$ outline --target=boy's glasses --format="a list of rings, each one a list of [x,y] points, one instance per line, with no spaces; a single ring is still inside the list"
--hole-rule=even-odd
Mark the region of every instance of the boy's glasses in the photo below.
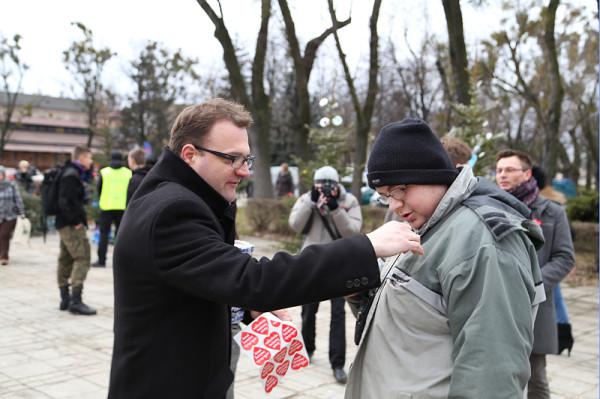
[[[382,193],[378,192],[379,196],[377,200],[381,205],[388,206],[389,204],[389,199],[390,197],[398,201],[402,201],[404,198],[408,189],[407,185],[398,186],[389,192],[387,193]]]

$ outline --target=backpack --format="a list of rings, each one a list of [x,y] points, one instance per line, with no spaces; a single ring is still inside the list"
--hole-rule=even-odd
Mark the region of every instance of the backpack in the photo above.
[[[42,203],[42,213],[46,216],[56,216],[58,212],[58,208],[59,182],[64,168],[61,166],[57,166],[50,169],[44,173],[44,177],[40,188]]]
[[[59,210],[58,200],[59,194],[59,183],[65,167],[58,165],[46,171],[40,188],[41,200],[42,203],[41,222],[43,237],[45,241],[48,228],[47,223],[47,216],[56,216]]]

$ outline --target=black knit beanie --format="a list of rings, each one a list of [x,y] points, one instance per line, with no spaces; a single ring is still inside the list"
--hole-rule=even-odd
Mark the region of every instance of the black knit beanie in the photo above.
[[[406,118],[401,121],[389,124],[382,128],[373,145],[367,167],[368,173],[367,175],[369,186],[373,188],[383,186],[406,184],[435,185],[439,184],[446,185],[452,184],[459,172],[452,163],[440,141],[430,128],[423,120],[415,118]]]

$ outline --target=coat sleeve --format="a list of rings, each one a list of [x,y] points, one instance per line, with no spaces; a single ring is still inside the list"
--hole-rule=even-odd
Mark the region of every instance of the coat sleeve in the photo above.
[[[498,249],[493,245],[487,245],[478,249],[474,256],[444,272],[441,279],[443,294],[447,301],[448,316],[451,335],[453,342],[453,358],[454,364],[448,398],[520,398],[530,375],[529,356],[532,348],[533,332],[532,300],[535,294],[529,266],[507,251]]]
[[[302,232],[315,206],[313,202],[310,199],[309,194],[304,194],[299,197],[293,207],[288,220],[291,228],[298,233]]]
[[[192,296],[215,302],[264,311],[283,308],[345,295],[378,285],[379,281],[379,271],[375,254],[371,243],[364,235],[347,238],[328,244],[310,246],[295,256],[281,252],[275,254],[271,260],[263,257],[259,260],[241,252],[232,245],[226,243],[218,232],[215,220],[198,206],[197,202],[181,200],[169,204],[157,216],[153,224],[151,240],[155,270],[165,283]]]
[[[350,198],[348,209],[343,209],[341,205],[335,210],[331,212],[331,216],[340,234],[344,237],[359,233],[362,226],[362,215],[360,206],[357,199],[349,194],[347,194]]]
[[[551,245],[548,262],[540,266],[542,274],[542,279],[547,293],[551,293],[554,286],[560,282],[571,270],[574,266],[575,262],[573,244],[569,225],[566,213],[562,208],[557,205],[552,207],[556,215],[554,219],[554,231],[552,242],[545,243],[545,245]]]
[[[21,195],[17,187],[13,182],[12,187],[14,191],[14,196],[16,211],[17,215],[25,215],[25,209],[23,201]]]

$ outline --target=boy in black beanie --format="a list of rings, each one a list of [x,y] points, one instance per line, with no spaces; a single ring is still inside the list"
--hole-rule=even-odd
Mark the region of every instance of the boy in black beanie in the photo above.
[[[359,347],[348,381],[346,398],[395,397],[402,395],[435,398],[459,397],[470,398],[492,398],[521,397],[529,375],[528,361],[533,339],[532,328],[538,304],[545,299],[534,243],[540,245],[543,241],[539,227],[528,220],[528,209],[486,180],[474,178],[470,167],[456,169],[436,136],[423,120],[408,118],[384,127],[375,140],[368,164],[368,180],[395,213],[420,235],[425,256],[409,253],[389,258],[382,270],[381,285],[366,316]]]

